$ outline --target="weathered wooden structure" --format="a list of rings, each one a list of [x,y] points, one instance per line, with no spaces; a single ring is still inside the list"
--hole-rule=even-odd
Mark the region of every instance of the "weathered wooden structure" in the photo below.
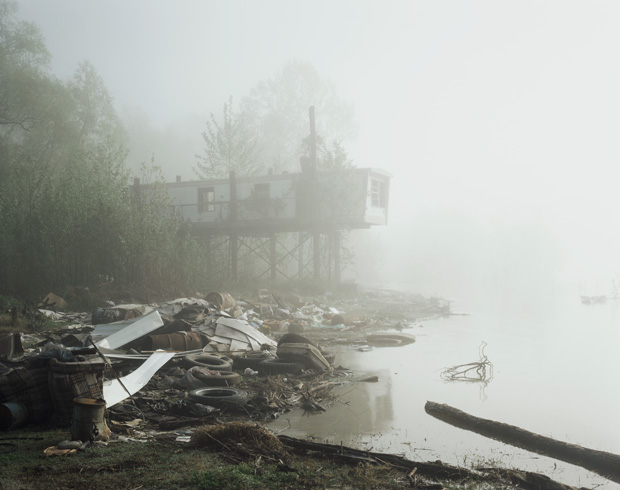
[[[193,225],[196,232],[204,241],[209,271],[234,280],[244,277],[278,280],[308,279],[340,283],[341,235],[343,230],[367,228],[387,224],[390,174],[371,168],[358,168],[319,173],[307,167],[301,172],[245,177],[237,177],[231,172],[229,179],[219,179],[182,182],[178,177],[176,182],[166,184],[171,204],[183,219]]]
[[[310,279],[316,284],[324,281],[338,286],[341,281],[341,238],[343,230],[360,229],[387,224],[390,174],[382,170],[370,168],[341,168],[329,171],[318,171],[314,107],[309,107],[309,156],[300,157],[301,172],[276,174],[272,172],[262,176],[238,177],[231,171],[228,179],[218,179],[182,182],[179,176],[176,182],[166,184],[172,206],[181,218],[193,225],[196,233],[204,239],[209,274],[235,281],[241,279],[270,279],[273,284],[281,277],[289,281]]]

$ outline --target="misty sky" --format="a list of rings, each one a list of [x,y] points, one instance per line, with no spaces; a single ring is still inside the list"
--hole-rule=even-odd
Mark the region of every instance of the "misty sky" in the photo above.
[[[620,91],[620,28],[620,1],[463,1],[334,1],[88,0],[20,0],[19,17],[39,24],[53,57],[52,70],[61,78],[69,77],[82,59],[91,61],[114,97],[120,114],[139,110],[161,131],[187,131],[187,152],[160,162],[169,180],[178,174],[192,179],[196,150],[208,113],[218,113],[230,94],[238,100],[260,81],[270,78],[289,60],[308,61],[337,88],[341,97],[355,104],[359,137],[346,145],[357,166],[383,168],[393,175],[389,226],[374,233],[375,243],[366,250],[382,250],[380,268],[400,282],[411,278],[412,270],[403,272],[402,261],[411,259],[420,278],[462,282],[473,273],[460,262],[483,263],[489,256],[507,268],[550,268],[549,274],[596,283],[620,275]],[[538,281],[537,274],[524,274],[518,281]],[[499,281],[510,271],[485,273]],[[449,269],[458,271],[451,279]]]

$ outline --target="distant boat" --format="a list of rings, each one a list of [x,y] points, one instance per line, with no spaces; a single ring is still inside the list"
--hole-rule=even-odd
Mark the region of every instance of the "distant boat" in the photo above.
[[[607,295],[587,296],[582,295],[581,300],[582,304],[590,304],[605,303],[607,299]]]

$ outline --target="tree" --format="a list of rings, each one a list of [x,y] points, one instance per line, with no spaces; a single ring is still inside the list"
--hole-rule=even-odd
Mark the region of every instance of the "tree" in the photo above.
[[[201,178],[226,178],[232,170],[239,176],[255,175],[265,167],[259,159],[258,139],[247,124],[245,113],[233,111],[233,100],[232,95],[223,107],[223,120],[220,126],[213,112],[206,124],[207,128],[202,134],[205,144],[204,155],[195,155],[200,160],[195,169],[196,174]]]
[[[112,97],[109,93],[103,81],[89,61],[83,61],[79,65],[69,85],[70,92],[76,103],[76,115],[80,138],[83,143],[88,143],[97,147],[102,144],[108,144],[113,143],[117,151],[119,146],[123,146],[125,138],[124,129],[115,110]],[[115,161],[125,159],[121,152],[121,157],[115,157]]]
[[[160,287],[170,285],[195,287],[200,277],[200,256],[195,242],[179,219],[172,214],[165,194],[152,185],[148,199],[135,199],[136,190],[129,187],[129,174],[125,166],[125,132],[115,111],[112,98],[94,67],[88,62],[81,63],[70,81],[62,82],[48,72],[49,53],[36,26],[16,20],[17,3],[5,0],[0,0],[0,293],[18,294],[27,298],[51,290],[60,291],[66,287],[96,285],[101,275],[114,277],[119,285]]]
[[[330,144],[321,137],[317,136],[316,146],[317,162],[317,169],[325,171],[345,171],[354,168],[354,165],[342,143],[337,140],[332,140]],[[301,148],[302,153],[306,155],[310,154],[310,138],[309,136],[302,141]]]
[[[315,106],[318,117],[316,123],[317,134],[329,135],[330,139],[344,141],[355,134],[356,129],[353,119],[353,106],[339,98],[334,86],[321,78],[315,68],[307,62],[289,61],[272,79],[258,83],[248,96],[242,99],[241,107],[247,119],[248,124],[256,131],[260,138],[262,159],[276,170],[298,170],[299,157],[302,150],[302,142],[309,132],[308,111],[309,106]]]
[[[37,107],[40,95],[39,84],[46,77],[50,55],[46,47],[42,36],[35,24],[23,21],[18,21],[16,17],[18,6],[17,2],[10,0],[0,0],[0,127],[4,136],[14,127],[18,127],[23,130],[28,129],[32,123],[38,120]]]

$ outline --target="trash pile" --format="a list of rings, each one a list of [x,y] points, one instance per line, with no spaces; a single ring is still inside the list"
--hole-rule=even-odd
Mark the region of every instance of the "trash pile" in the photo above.
[[[339,309],[316,300],[307,303],[296,295],[282,296],[260,289],[255,300],[234,299],[229,293],[211,292],[204,298],[180,298],[160,304],[108,304],[90,313],[64,313],[65,301],[52,293],[39,304],[38,312],[60,326],[33,334],[12,333],[0,337],[0,430],[9,430],[25,424],[48,423],[71,426],[72,439],[83,441],[105,440],[119,433],[135,433],[137,426],[151,425],[165,431],[200,423],[209,417],[240,417],[258,420],[273,418],[295,407],[321,412],[334,398],[330,389],[346,380],[352,373],[335,365],[335,354],[314,340],[396,346],[414,341],[413,335],[388,333],[362,340],[368,328],[376,329],[388,325],[361,313],[351,313],[359,304],[352,300]],[[406,321],[397,325],[400,331]]]

